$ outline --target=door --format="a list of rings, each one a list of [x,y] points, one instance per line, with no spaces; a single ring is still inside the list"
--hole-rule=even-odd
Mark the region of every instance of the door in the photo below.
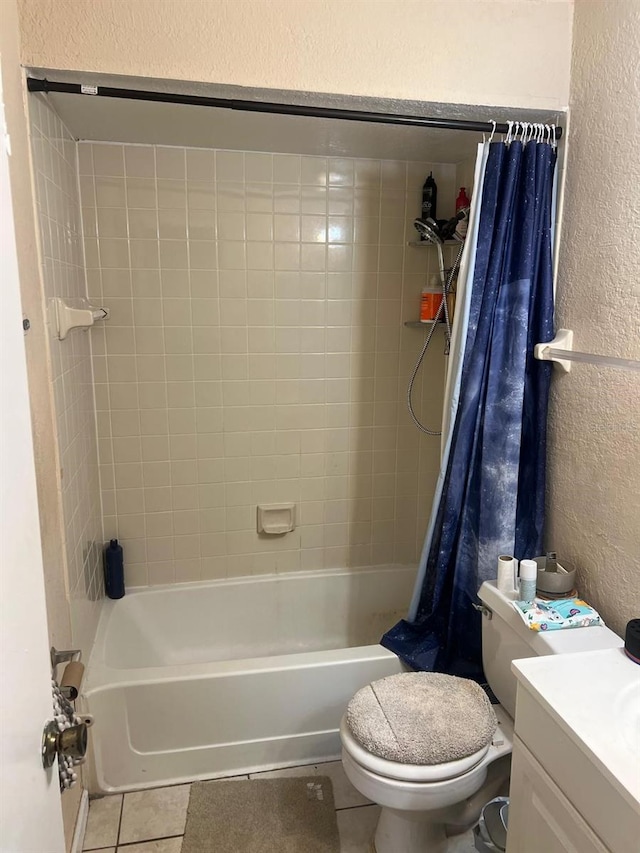
[[[52,715],[51,676],[48,652],[48,637],[35,476],[13,215],[8,171],[10,142],[7,138],[0,77],[0,550],[0,659],[2,663],[2,688],[0,692],[1,745],[0,750],[0,852],[5,853],[64,853],[64,843],[57,764],[48,772],[43,769],[40,752],[43,724]]]

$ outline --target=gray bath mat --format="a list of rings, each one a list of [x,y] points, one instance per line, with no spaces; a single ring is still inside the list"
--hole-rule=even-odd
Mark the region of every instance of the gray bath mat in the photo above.
[[[315,776],[251,780],[199,782],[192,783],[184,838],[181,853],[339,853],[340,847],[331,780],[327,777]]]

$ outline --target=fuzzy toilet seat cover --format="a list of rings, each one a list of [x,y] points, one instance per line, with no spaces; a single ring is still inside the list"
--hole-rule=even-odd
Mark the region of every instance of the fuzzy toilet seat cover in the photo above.
[[[485,692],[478,684],[470,680],[438,673],[417,672],[397,674],[375,681],[358,691],[347,706],[346,718],[350,731],[358,742],[372,754],[387,760],[413,765],[433,765],[459,760],[481,750],[490,743],[497,726],[496,716]]]

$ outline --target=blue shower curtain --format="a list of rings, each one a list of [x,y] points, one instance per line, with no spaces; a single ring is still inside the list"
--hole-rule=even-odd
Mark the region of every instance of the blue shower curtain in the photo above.
[[[457,410],[443,464],[444,480],[439,500],[434,506],[423,556],[426,560],[414,597],[416,618],[399,622],[382,639],[382,644],[396,653],[414,669],[443,671],[483,681],[480,614],[473,608],[481,582],[496,577],[499,554],[514,554],[519,560],[541,554],[544,518],[546,423],[551,364],[533,359],[533,345],[553,338],[552,205],[555,150],[547,143],[490,143],[482,189],[478,236]]]

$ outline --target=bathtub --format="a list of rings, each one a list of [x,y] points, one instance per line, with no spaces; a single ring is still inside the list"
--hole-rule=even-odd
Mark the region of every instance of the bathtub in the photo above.
[[[96,719],[91,731],[93,750],[92,793],[116,792],[336,759],[340,756],[339,723],[347,703],[355,691],[372,680],[402,671],[398,658],[377,644],[382,633],[406,613],[416,569],[389,565],[367,569],[283,574],[131,590],[119,601],[105,600],[83,688],[83,707]]]

